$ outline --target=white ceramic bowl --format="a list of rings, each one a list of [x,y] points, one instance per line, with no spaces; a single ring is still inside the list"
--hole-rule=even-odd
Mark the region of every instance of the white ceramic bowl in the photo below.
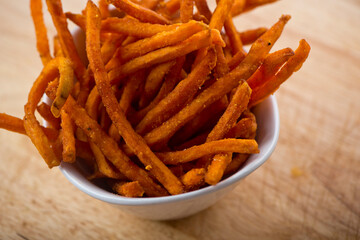
[[[215,185],[206,187],[192,192],[172,196],[145,198],[131,198],[123,197],[107,191],[87,180],[76,165],[62,162],[60,169],[68,180],[79,189],[90,196],[117,207],[124,211],[139,217],[154,220],[165,220],[182,218],[196,213],[212,205],[230,191],[245,177],[262,165],[268,159],[275,148],[279,134],[279,116],[277,104],[275,96],[271,96],[253,109],[258,122],[257,140],[259,145],[260,153],[251,155],[239,171]]]

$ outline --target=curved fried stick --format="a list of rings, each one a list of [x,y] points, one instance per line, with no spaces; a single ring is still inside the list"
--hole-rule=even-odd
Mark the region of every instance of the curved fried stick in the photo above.
[[[33,21],[35,29],[37,45],[37,48],[40,55],[40,57],[44,66],[49,62],[52,58],[50,54],[49,42],[48,41],[47,32],[43,17],[42,6],[42,0],[31,0],[30,3],[31,14]]]
[[[62,133],[61,140],[63,147],[62,155],[62,159],[64,162],[68,162],[72,163],[75,162],[76,158],[76,149],[75,144],[74,129],[74,125],[71,119],[67,113],[63,110],[61,110],[61,125],[62,129],[61,131]]]
[[[205,142],[209,142],[217,140],[222,139],[227,133],[235,124],[237,120],[240,116],[242,112],[246,110],[248,105],[251,94],[251,90],[247,83],[244,81],[237,89],[228,106],[224,113],[221,117],[218,122],[209,134]],[[197,162],[197,166],[203,167],[207,167],[211,162],[211,156],[202,158]],[[229,159],[229,156],[220,159]]]
[[[81,105],[84,105],[90,90],[89,87],[89,82],[90,80],[88,72],[79,56],[72,36],[67,26],[67,20],[62,8],[61,0],[46,0],[47,5],[57,32],[63,50],[66,57],[68,57],[71,61],[73,65],[75,74],[77,78],[81,85],[80,94],[79,92],[78,100]]]
[[[102,63],[100,48],[100,16],[98,8],[89,0],[86,10],[87,28],[86,34],[87,44],[87,52],[91,68],[93,70],[97,88],[109,115],[126,143],[138,157],[140,161],[144,164],[163,186],[172,194],[178,194],[183,192],[183,187],[180,181],[172,173],[156,156],[150,149],[145,142],[132,128],[121,109],[118,105],[117,100],[111,88],[105,68],[103,61]]]
[[[258,87],[263,84],[266,80],[275,75],[276,73],[280,68],[290,57],[294,55],[293,49],[289,48],[285,48],[269,54],[266,58],[265,58],[263,63],[255,73],[247,80],[247,82],[252,89]]]
[[[81,128],[84,132],[101,150],[108,159],[112,162],[115,167],[129,179],[133,181],[138,181],[142,185],[148,196],[162,196],[167,195],[166,191],[159,185],[157,185],[147,173],[147,172],[139,167],[128,158],[121,150],[118,146],[116,142],[111,138],[101,129],[100,125],[87,114],[85,109],[80,106],[76,103],[74,99],[70,96],[64,106],[64,109],[70,116],[74,121],[77,126]]]
[[[149,9],[143,7],[135,3],[128,0],[108,0],[108,2],[112,4],[116,7],[123,11],[127,14],[135,18],[140,20],[142,22],[154,23],[163,24],[170,24],[169,20],[168,20],[159,14]]]
[[[114,170],[112,166],[108,163],[104,155],[101,151],[99,147],[89,138],[88,137],[90,147],[95,157],[99,172],[100,172],[105,176],[116,179],[120,177],[120,176],[119,172],[115,171]],[[85,108],[87,112],[92,119],[97,120],[98,114],[98,108],[101,102],[101,98],[96,88],[93,88],[93,89],[90,93],[87,101],[85,105]]]
[[[24,108],[25,112],[24,123],[24,127],[27,134],[47,164],[51,168],[60,164],[60,160],[59,160],[50,145],[52,145],[42,129],[34,114],[38,103],[42,97],[48,83],[54,79],[58,76],[59,57],[50,61],[44,68],[40,75],[36,80],[33,85],[29,93],[28,101]]]
[[[193,19],[193,14],[194,0],[182,0],[180,3],[180,18],[181,22],[185,23]]]
[[[310,51],[310,47],[308,43],[303,39],[299,42],[299,47],[295,51],[295,53],[274,76],[268,79],[265,83],[254,89],[250,100],[249,107],[254,106],[263,100],[268,96],[278,89],[282,83],[288,79],[292,74],[292,73],[296,71],[300,68],[307,58]]]
[[[180,82],[172,92],[161,101],[160,101],[158,105],[151,110],[146,115],[136,128],[136,131],[141,134],[143,134],[148,131],[152,128],[158,127],[162,122],[166,120],[182,108],[187,101],[192,98],[205,81],[207,76],[215,66],[216,61],[216,57],[214,49],[210,49],[208,52],[207,57],[203,59],[188,76],[188,77]]]
[[[4,113],[0,113],[0,128],[5,129],[9,131],[15,132],[17,133],[26,135],[26,132],[24,127],[24,123],[23,119],[18,118]],[[53,141],[58,138],[59,132],[57,129],[49,128],[41,127],[45,134],[49,139],[51,141]]]
[[[172,30],[178,27],[181,24],[164,25],[158,24],[144,23],[137,20],[133,18],[126,17],[122,18],[111,17],[102,21],[101,26],[101,32],[107,32],[118,33],[136,37],[144,38],[149,37],[161,32],[166,31]]]
[[[222,28],[227,17],[228,17],[231,10],[231,8],[234,2],[234,0],[220,0],[217,5],[216,9],[215,9],[213,14],[210,20],[209,27],[212,29],[216,29],[220,31],[221,31]]]
[[[51,111],[55,117],[59,117],[60,115],[60,110],[65,103],[66,100],[70,94],[72,90],[74,83],[74,78],[72,66],[71,62],[68,59],[64,58],[60,58],[59,65],[58,67],[60,76],[59,80],[59,84],[57,89],[56,96],[51,106]]]
[[[151,69],[146,79],[144,87],[144,90],[140,98],[139,103],[139,108],[142,108],[148,106],[149,102],[154,98],[161,87],[164,78],[168,73],[174,65],[177,62],[174,60],[172,61],[166,62],[158,65]]]
[[[190,21],[190,22],[183,24],[176,28],[172,30],[161,32],[149,38],[146,38],[127,45],[120,48],[117,57],[124,61],[130,60],[130,59],[141,56],[147,53],[155,50],[161,48],[173,45],[183,41],[190,37],[194,34],[208,28],[205,24],[195,21]]]
[[[229,92],[238,85],[240,79],[247,79],[254,73],[270,50],[273,45],[279,37],[286,23],[290,18],[289,14],[280,18],[278,22],[271,27],[266,33],[253,44],[249,52],[240,65],[228,74],[218,80],[200,94],[188,105],[181,110],[181,111],[157,128],[146,134],[144,138],[149,145],[153,146],[157,144],[162,145],[168,141],[173,135],[178,130],[189,121],[195,117],[197,113],[216,101]]]
[[[204,168],[193,168],[182,176],[181,175],[181,180],[183,183],[187,191],[189,191],[197,188],[201,186],[204,182],[205,172],[206,172]]]
[[[257,144],[255,140],[251,139],[224,139],[220,140],[209,142],[186,149],[181,151],[157,153],[155,154],[166,164],[175,165],[181,163],[189,162],[195,160],[199,158],[207,155],[220,153],[227,152],[231,152],[246,153],[250,154],[259,152]]]
[[[172,46],[162,48],[151,52],[147,54],[133,59],[127,62],[123,65],[116,68],[109,72],[109,77],[112,84],[116,84],[122,79],[126,76],[133,73],[137,71],[154,65],[160,63],[168,61],[178,57],[184,56],[188,53],[212,44],[218,44],[223,45],[225,44],[222,40],[218,30],[205,30],[192,35],[191,37],[180,43]]]

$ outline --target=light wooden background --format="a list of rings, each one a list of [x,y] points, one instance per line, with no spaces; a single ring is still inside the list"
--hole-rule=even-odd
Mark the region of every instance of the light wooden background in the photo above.
[[[177,221],[157,222],[138,219],[91,198],[78,190],[65,179],[58,169],[49,170],[27,138],[23,136],[0,130],[0,239],[195,239],[360,239],[360,43],[360,0],[339,1],[335,0],[284,0],[236,18],[236,22],[239,30],[260,26],[270,26],[283,13],[291,14],[292,18],[275,47],[277,49],[289,46],[295,49],[301,37],[307,39],[312,47],[309,59],[300,70],[277,93],[281,123],[280,136],[277,148],[267,163],[240,183],[234,191],[212,207],[191,217]],[[0,1],[0,111],[23,117],[23,106],[32,83],[41,70],[41,63],[35,48],[34,32],[29,12],[28,1]],[[85,0],[64,0],[64,10],[78,12],[86,5]],[[295,178],[290,171],[296,166],[304,174]],[[48,26],[52,36],[55,31],[47,15]]]

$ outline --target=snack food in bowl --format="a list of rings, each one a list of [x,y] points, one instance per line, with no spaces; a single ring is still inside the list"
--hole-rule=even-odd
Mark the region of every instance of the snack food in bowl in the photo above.
[[[241,180],[261,166],[270,156],[275,149],[279,134],[279,114],[275,96],[271,96],[258,105],[254,110],[258,123],[257,140],[259,144],[260,153],[251,155],[243,165],[240,170],[213,186],[208,186],[198,190],[171,196],[144,198],[131,198],[120,196],[103,188],[104,185],[100,182],[95,183],[87,179],[81,170],[81,166],[64,162],[60,165],[60,169],[64,175],[72,184],[85,193],[99,200],[107,203],[135,216],[142,218],[156,220],[162,220],[177,219],[189,216],[207,208],[215,203],[236,187]]]
[[[41,0],[31,0],[31,9],[37,37],[37,45],[44,67],[30,91],[23,120],[4,114],[0,116],[0,127],[25,134],[30,138],[49,167],[59,166],[67,178],[81,190],[96,198],[118,205],[143,217],[159,219],[179,218],[191,214],[208,206],[233,187],[235,183],[262,164],[274,149],[278,134],[278,116],[275,98],[270,96],[293,72],[298,70],[307,58],[310,48],[306,41],[302,40],[295,52],[287,48],[270,53],[271,48],[279,37],[290,16],[284,15],[268,29],[262,28],[238,33],[229,14],[235,15],[257,6],[253,1],[219,1],[214,12],[210,12],[204,3],[197,5],[198,13],[193,15],[194,6],[183,1],[174,0],[161,4],[157,1],[145,1],[138,4],[125,0],[109,0],[118,10],[117,16],[111,15],[107,1],[99,0],[99,8],[90,0],[82,14],[64,13],[60,0],[46,0],[47,5],[57,32],[54,41],[54,54],[50,54],[46,31],[41,12],[42,6]],[[67,18],[77,24],[86,35],[82,46],[79,34],[72,36],[67,26]],[[48,125],[41,125],[36,118],[36,110],[45,120]],[[243,50],[243,44],[252,44],[248,53]],[[50,100],[50,104],[40,98],[45,94]],[[171,214],[162,209],[178,209]]]

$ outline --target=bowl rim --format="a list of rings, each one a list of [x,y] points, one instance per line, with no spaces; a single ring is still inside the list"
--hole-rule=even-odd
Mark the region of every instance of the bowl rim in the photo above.
[[[234,184],[254,171],[258,168],[268,159],[275,149],[279,137],[280,123],[278,106],[275,95],[271,95],[264,101],[269,101],[270,105],[273,110],[274,124],[274,133],[269,142],[269,147],[263,152],[261,157],[245,168],[242,168],[237,172],[216,184],[216,185],[209,186],[193,191],[176,195],[159,197],[139,198],[134,198],[124,197],[107,191],[95,185],[89,188],[82,180],[72,174],[72,170],[68,167],[75,168],[68,163],[62,162],[59,168],[63,175],[76,187],[83,192],[99,200],[116,205],[133,206],[139,206],[152,205],[176,202],[196,198],[200,196],[207,195],[211,193],[227,187]]]

